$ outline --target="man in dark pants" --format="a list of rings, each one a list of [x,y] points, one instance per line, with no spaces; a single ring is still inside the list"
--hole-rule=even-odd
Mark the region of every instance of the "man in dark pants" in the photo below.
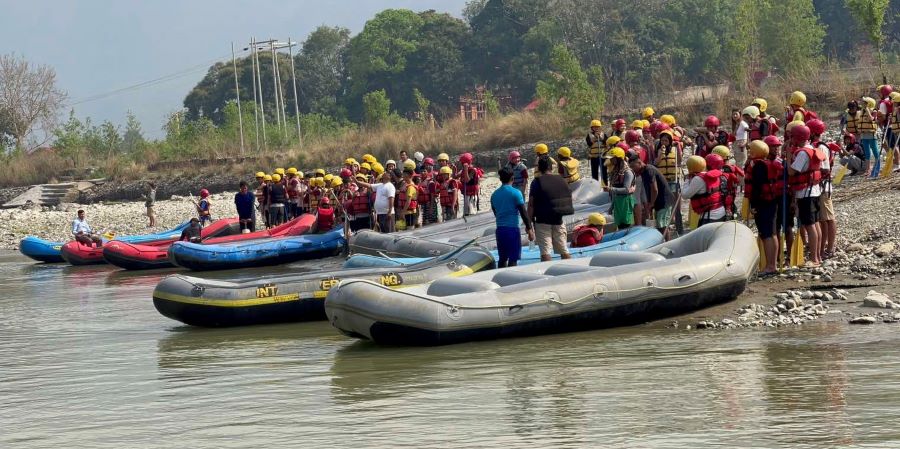
[[[502,168],[499,173],[499,177],[502,184],[491,196],[491,207],[496,219],[496,228],[495,232],[498,254],[497,267],[502,268],[509,266],[516,266],[518,261],[521,257],[521,240],[519,222],[520,215],[525,224],[529,241],[533,241],[535,237],[531,222],[528,220],[523,193],[511,185],[514,174],[507,168]]]
[[[534,179],[531,184],[528,205],[528,212],[529,220],[533,222],[535,227],[536,240],[540,249],[542,262],[551,260],[554,250],[563,259],[571,258],[567,245],[568,241],[566,228],[563,222],[563,216],[574,214],[572,196],[567,183],[562,177],[556,174],[550,173],[551,164],[549,159],[538,159],[538,170],[541,176]]]
[[[600,179],[600,170],[603,147],[606,143],[607,138],[606,134],[602,131],[602,122],[597,119],[593,119],[590,125],[590,131],[586,137],[586,142],[589,149],[589,156],[591,171],[591,177],[599,181]]]
[[[235,198],[234,200],[240,223],[240,228],[242,232],[255,232],[255,213],[254,206],[256,198],[254,194],[249,191],[247,183],[242,180],[239,185],[239,192],[235,194]]]

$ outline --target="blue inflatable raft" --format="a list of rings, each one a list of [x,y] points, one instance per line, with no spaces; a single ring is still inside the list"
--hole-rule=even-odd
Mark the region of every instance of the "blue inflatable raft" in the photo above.
[[[345,246],[343,226],[339,226],[325,233],[296,236],[258,239],[232,243],[206,245],[184,242],[175,242],[168,250],[169,260],[175,265],[197,271],[210,270],[218,270],[275,265],[289,263],[301,260],[320,258],[339,254]]]
[[[664,242],[663,237],[656,229],[645,227],[633,227],[628,229],[605,234],[600,244],[578,248],[569,248],[570,253],[573,258],[591,257],[599,253],[608,252],[631,251],[641,251]],[[354,255],[345,262],[344,268],[381,267],[400,266],[418,263],[430,258],[390,258],[366,255]],[[538,246],[522,248],[522,257],[517,265],[526,265],[540,262],[540,251]],[[498,256],[496,250],[491,250],[492,254],[496,260]],[[559,259],[558,255],[554,254],[554,260]]]
[[[34,236],[27,236],[20,241],[19,250],[22,254],[40,262],[55,263],[64,262],[61,253],[61,247],[67,242],[57,241],[50,241]],[[152,234],[115,237],[115,240],[138,244],[167,239],[176,239],[180,236],[182,231],[189,225],[190,221],[186,221],[172,229]]]

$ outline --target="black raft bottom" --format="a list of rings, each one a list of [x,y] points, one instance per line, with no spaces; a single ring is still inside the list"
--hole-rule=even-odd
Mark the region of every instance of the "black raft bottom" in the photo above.
[[[634,325],[678,315],[733,300],[745,290],[746,281],[740,281],[704,291],[677,295],[644,301],[591,311],[495,327],[452,331],[436,331],[383,322],[377,322],[371,325],[370,332],[373,341],[383,344],[400,345],[430,346],[459,343],[469,341],[529,336],[591,330]]]
[[[303,299],[278,303],[244,307],[223,307],[182,303],[154,297],[153,301],[156,308],[162,315],[189,325],[204,327],[228,327],[305,321],[318,321],[326,319],[323,299]]]

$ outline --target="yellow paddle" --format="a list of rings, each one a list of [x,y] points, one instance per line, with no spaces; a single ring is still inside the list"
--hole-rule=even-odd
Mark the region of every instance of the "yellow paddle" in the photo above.
[[[750,208],[749,200],[745,197],[742,201],[741,208],[741,219],[744,221],[748,221],[753,218],[753,215]]]
[[[892,149],[888,149],[885,164],[882,168],[880,175],[881,178],[885,178],[889,177],[893,170],[894,162],[894,152]]]
[[[696,213],[695,213],[693,209],[689,209],[689,227],[693,230],[698,228],[699,227],[700,215]]]
[[[847,174],[848,170],[847,166],[841,166],[834,178],[833,181],[833,185],[836,186],[840,185],[840,184],[844,178],[845,175]]]
[[[799,267],[805,264],[805,260],[804,253],[805,248],[801,237],[799,233],[796,234],[792,245],[790,261],[791,266]]]
[[[765,270],[767,257],[766,257],[765,248],[762,239],[758,237],[757,240],[757,244],[759,251],[760,256],[758,264],[758,271],[762,272]]]

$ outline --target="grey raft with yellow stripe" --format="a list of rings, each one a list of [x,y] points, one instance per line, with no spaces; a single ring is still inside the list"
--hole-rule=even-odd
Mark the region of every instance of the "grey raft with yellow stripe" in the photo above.
[[[215,327],[236,326],[319,320],[325,320],[324,299],[328,290],[344,279],[351,278],[368,280],[389,288],[398,288],[430,282],[440,278],[465,276],[495,267],[495,262],[490,252],[480,247],[468,247],[440,257],[417,264],[399,267],[366,268],[272,276],[241,282],[217,281],[182,275],[173,275],[162,280],[156,287],[153,293],[154,306],[164,316],[194,326]]]
[[[443,278],[427,284],[399,290],[388,289],[376,282],[362,279],[345,280],[329,291],[324,305],[329,321],[346,335],[386,344],[407,345],[441,345],[467,341],[574,331],[628,325],[676,315],[731,300],[742,293],[750,276],[756,271],[759,254],[753,233],[745,226],[736,222],[708,224],[684,236],[641,252],[605,253],[589,259],[570,259],[495,270],[457,279]]]

